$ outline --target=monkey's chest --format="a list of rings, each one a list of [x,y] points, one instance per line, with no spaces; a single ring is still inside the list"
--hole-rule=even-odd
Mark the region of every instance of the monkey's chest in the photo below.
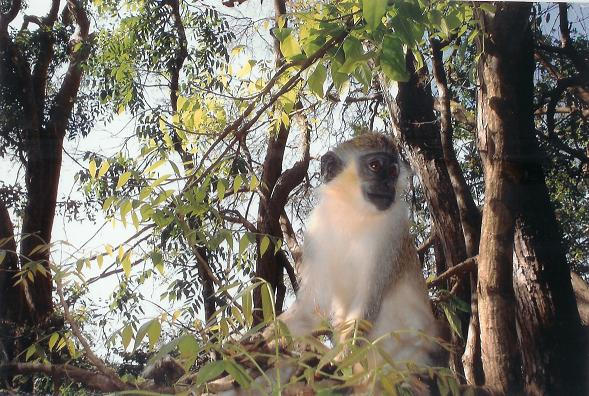
[[[330,234],[324,233],[325,238],[321,238],[321,245],[313,262],[316,272],[322,274],[317,278],[324,280],[319,284],[315,286],[320,289],[329,287],[331,294],[340,299],[342,304],[349,304],[354,300],[359,292],[369,286],[376,269],[377,264],[388,246],[382,240],[382,236],[374,233],[350,233],[343,230],[333,230]]]

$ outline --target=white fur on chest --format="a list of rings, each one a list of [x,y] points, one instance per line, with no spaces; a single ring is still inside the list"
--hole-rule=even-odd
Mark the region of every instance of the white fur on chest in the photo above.
[[[390,251],[398,251],[403,237],[406,232],[406,208],[404,202],[395,202],[391,208],[385,211],[379,211],[371,207],[366,207],[369,203],[343,202],[325,197],[310,215],[305,239],[313,241],[312,245],[305,244],[304,267],[302,273],[301,285],[309,295],[313,296],[313,304],[325,315],[346,318],[353,309],[357,300],[365,297],[360,293],[366,293],[373,279],[377,260],[390,256]],[[357,204],[366,206],[358,209]]]

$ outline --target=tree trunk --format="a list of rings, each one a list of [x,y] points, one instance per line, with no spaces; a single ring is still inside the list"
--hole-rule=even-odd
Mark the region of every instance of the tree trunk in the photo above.
[[[527,30],[525,40],[518,48],[518,74],[514,74],[515,93],[519,106],[518,115],[522,126],[518,129],[521,146],[521,158],[519,163],[521,178],[521,205],[519,213],[516,217],[514,277],[513,282],[517,304],[517,322],[519,330],[520,347],[522,351],[524,391],[527,395],[565,394],[570,395],[587,395],[587,342],[584,338],[581,322],[571,283],[569,268],[559,229],[549,197],[542,165],[544,158],[539,149],[534,127],[533,110],[533,95],[534,51],[531,31]]]
[[[453,128],[451,118],[451,100],[446,73],[443,66],[442,45],[436,38],[431,40],[433,73],[437,85],[440,105],[440,127],[442,148],[446,162],[450,179],[456,196],[465,243],[467,257],[475,257],[478,253],[480,239],[481,217],[456,156],[453,144]],[[477,278],[476,273],[471,273],[469,279],[471,295],[471,314],[469,320],[465,350],[462,356],[462,362],[467,383],[471,385],[482,385],[484,381],[481,358],[480,345],[480,328],[478,314]]]
[[[521,120],[523,114],[526,119],[529,107],[518,100],[519,79],[526,60],[521,50],[529,38],[528,20],[531,7],[526,4],[497,4],[497,11],[493,15],[480,11],[479,19],[483,32],[478,49],[482,51],[478,64],[478,77],[480,86],[477,99],[477,122],[478,146],[483,163],[485,179],[485,199],[479,253],[478,278],[479,320],[480,318],[482,359],[486,386],[496,392],[504,394],[521,391],[520,355],[518,346],[515,322],[515,298],[512,285],[514,226],[517,213],[522,175],[518,162],[521,157],[521,144],[519,133],[528,126]]]
[[[270,136],[264,161],[260,189],[260,202],[258,210],[257,228],[260,235],[268,235],[272,238],[270,245],[262,256],[260,249],[260,243],[263,237],[258,237],[257,250],[256,276],[266,280],[272,287],[275,293],[275,310],[277,315],[281,313],[286,290],[284,283],[284,274],[285,266],[289,266],[288,270],[292,273],[292,267],[284,255],[275,253],[275,240],[283,237],[280,221],[280,217],[283,213],[289,194],[296,186],[302,182],[307,172],[310,159],[309,150],[309,129],[303,126],[303,157],[291,168],[283,172],[283,159],[287,141],[292,123],[292,119],[288,127],[282,123],[277,134]],[[275,21],[286,14],[286,4],[284,0],[274,0]],[[284,58],[280,50],[280,42],[274,37],[275,64],[278,69],[284,62]],[[254,292],[254,306],[258,309],[262,307],[261,291],[257,288]],[[298,99],[293,107],[296,112],[302,110],[302,103]]]
[[[433,220],[435,230],[444,230],[438,234],[439,239],[448,268],[466,260],[465,243],[458,205],[448,170],[441,142],[440,131],[433,110],[433,100],[427,71],[425,67],[420,70],[415,70],[413,54],[409,52],[406,58],[406,65],[411,77],[407,83],[397,83],[398,90],[395,96],[384,77],[380,75],[380,84],[393,126],[393,132],[396,138],[407,150],[412,167],[419,175]],[[452,369],[461,376],[463,372],[462,364],[457,354],[453,353],[451,359]],[[459,296],[468,302],[469,296],[468,285],[464,281],[459,291]],[[453,334],[453,343],[457,350],[462,348],[460,339]]]

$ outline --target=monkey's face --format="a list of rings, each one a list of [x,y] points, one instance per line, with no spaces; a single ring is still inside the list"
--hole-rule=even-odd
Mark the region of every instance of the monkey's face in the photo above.
[[[361,180],[361,187],[364,198],[378,209],[382,211],[387,209],[394,203],[396,192],[396,186],[399,175],[399,166],[397,156],[391,153],[383,152],[374,152],[359,156],[356,162],[357,170]]]
[[[328,190],[333,192],[332,196],[339,197],[349,202],[353,202],[354,190],[358,191],[360,201],[367,202],[380,211],[388,210],[394,202],[396,193],[400,170],[398,155],[390,152],[374,150],[357,153],[355,155],[337,154],[331,151],[325,154],[321,160],[321,172],[324,180],[328,186]]]

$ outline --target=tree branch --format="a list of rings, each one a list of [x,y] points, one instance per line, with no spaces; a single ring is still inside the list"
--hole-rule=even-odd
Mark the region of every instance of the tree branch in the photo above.
[[[468,259],[452,267],[432,280],[427,282],[427,287],[430,288],[439,286],[445,281],[454,276],[460,275],[464,273],[470,272],[476,269],[478,256],[468,258]]]
[[[84,48],[84,44],[88,41],[90,23],[86,12],[80,0],[67,0],[68,7],[76,22],[77,26],[76,30],[70,39],[70,61],[66,73],[59,90],[53,107],[51,111],[50,125],[53,126],[54,132],[61,138],[65,137],[66,123],[70,115],[78,92],[82,74],[82,63],[86,61],[90,53],[88,48]],[[78,43],[81,43],[83,47],[75,48]]]
[[[299,123],[302,130],[302,136],[303,158],[295,163],[291,168],[283,172],[277,181],[271,198],[275,205],[282,210],[287,202],[288,196],[293,189],[302,182],[308,170],[310,159],[310,130],[302,114],[299,119]]]
[[[12,0],[10,8],[6,13],[0,13],[0,36],[7,36],[8,34],[7,30],[9,25],[16,17],[21,8],[22,0]]]
[[[106,366],[104,362],[94,353],[87,339],[83,335],[75,320],[73,320],[63,294],[61,278],[56,277],[56,289],[60,299],[61,304],[64,310],[64,317],[71,327],[73,333],[82,345],[89,361],[117,387],[115,390],[120,390],[127,389],[130,387],[122,381],[117,375],[112,368]]]
[[[300,269],[300,265],[302,260],[302,250],[299,242],[298,242],[296,234],[288,217],[285,211],[283,209],[280,219],[280,223],[282,232],[290,252],[295,262],[295,267],[298,273]]]

